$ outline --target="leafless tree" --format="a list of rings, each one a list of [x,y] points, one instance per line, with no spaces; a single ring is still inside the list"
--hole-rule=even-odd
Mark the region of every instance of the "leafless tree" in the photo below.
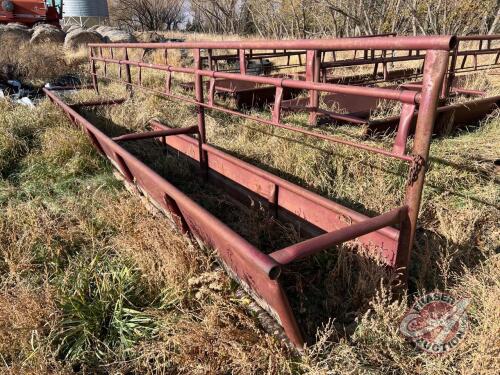
[[[246,0],[190,0],[193,16],[193,28],[198,31],[213,33],[245,33],[248,23],[248,9]]]
[[[394,32],[402,35],[456,34],[461,35],[475,33],[495,33],[500,20],[500,0],[335,0],[247,0],[250,18],[256,32],[262,36],[278,38],[283,37],[311,37],[324,36],[341,37]]]
[[[110,9],[111,18],[118,26],[134,30],[146,31],[151,30],[157,31],[162,30],[170,30],[177,29],[184,19],[184,0],[117,0],[110,3]]]
[[[341,37],[394,32],[403,35],[414,34],[448,34],[495,33],[500,20],[500,0],[298,0],[114,0],[111,4],[112,19],[120,26],[136,30],[169,30],[178,28],[184,20],[189,19],[189,30],[211,33],[240,34],[258,34],[263,37],[278,38]]]

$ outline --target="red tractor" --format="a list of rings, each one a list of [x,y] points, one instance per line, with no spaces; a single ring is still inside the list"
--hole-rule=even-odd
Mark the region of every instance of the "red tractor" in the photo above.
[[[25,25],[31,27],[39,23],[45,23],[60,27],[60,20],[62,17],[62,1],[56,2],[56,0],[0,0],[0,24],[16,23],[20,23]]]

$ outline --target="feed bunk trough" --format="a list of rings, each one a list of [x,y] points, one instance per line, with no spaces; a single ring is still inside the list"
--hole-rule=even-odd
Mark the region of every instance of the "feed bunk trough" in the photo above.
[[[499,66],[500,54],[500,48],[491,44],[500,40],[500,35],[479,35],[475,36],[458,37],[459,43],[455,50],[451,53],[448,74],[441,95],[440,105],[438,109],[438,118],[434,129],[436,134],[446,134],[461,126],[476,123],[497,108],[500,103],[500,96],[486,97],[486,91],[464,89],[460,87],[471,73],[493,68]],[[371,134],[396,130],[400,119],[398,115],[378,120],[370,120],[370,115],[381,104],[381,100],[374,98],[360,100],[356,96],[333,93],[321,96],[321,101],[329,108],[333,107],[338,108],[336,112],[311,106],[311,98],[307,97],[296,98],[285,101],[281,104],[286,110],[295,112],[308,111],[314,111],[319,114],[321,122],[326,123],[333,121],[342,122],[358,125],[367,125],[367,131]],[[399,61],[415,61],[425,59],[425,54],[420,51],[413,51],[409,50],[405,56],[395,55],[394,51],[381,51],[382,56],[389,56],[384,58],[348,60],[329,62],[321,64],[322,73],[319,79],[327,80],[327,68],[374,64],[374,73],[370,75],[358,75],[356,80],[348,78],[351,83],[362,84],[370,84],[375,82],[378,74],[378,64],[383,63],[383,81],[387,82],[407,77],[402,70],[389,71],[387,65]],[[400,84],[399,88],[419,91],[422,86],[421,82]],[[449,104],[448,100],[460,95],[473,98],[465,102],[453,103]],[[494,58],[494,62],[478,64],[478,56]],[[416,123],[416,112],[412,119],[411,132],[413,133]],[[473,66],[467,66],[468,57],[473,57]],[[421,69],[418,69],[417,74],[413,73],[415,78],[420,75]],[[339,109],[344,116],[338,116]],[[478,46],[473,46],[476,41]],[[364,56],[368,55],[366,50]]]
[[[478,122],[498,107],[500,96],[487,97],[484,91],[460,88],[472,72],[499,67],[500,53],[498,46],[493,46],[500,38],[497,34],[459,37],[459,46],[451,55],[447,86],[443,87],[442,99],[438,111],[439,115],[435,130],[436,134],[447,134],[456,128]],[[419,49],[399,51],[389,50],[354,50],[353,58],[339,59],[335,51],[322,51],[320,58],[320,73],[317,80],[322,82],[367,85],[405,80],[421,77],[422,68],[408,68],[388,69],[391,65],[398,63],[423,61],[425,54]],[[395,130],[399,120],[398,116],[371,121],[369,116],[382,102],[376,98],[365,98],[361,100],[358,96],[335,93],[328,93],[322,96],[321,100],[327,108],[336,107],[336,111],[311,106],[309,97],[297,97],[301,90],[285,88],[283,92],[282,109],[294,112],[315,111],[323,124],[334,121],[360,125],[368,125],[366,131],[371,134]],[[306,50],[275,50],[255,53],[251,48],[243,53],[215,55],[211,52],[203,59],[204,63],[210,70],[222,71],[218,65],[229,62],[238,63],[239,67],[228,71],[237,72],[242,71],[282,78],[306,79],[307,71],[290,72],[289,69],[304,65]],[[215,86],[216,95],[233,97],[238,108],[248,108],[259,107],[274,102],[274,86],[256,83],[242,82],[226,79],[216,79]],[[281,72],[270,74],[267,68],[259,72],[253,70],[249,63],[258,59],[273,61],[285,57],[289,60],[283,65],[273,65],[272,69]],[[336,68],[350,68],[365,65],[373,65],[373,73],[342,76],[332,75]],[[401,88],[419,91],[421,87],[421,82],[404,83]],[[448,100],[460,95],[472,98],[468,101],[450,104]],[[494,58],[494,62],[478,64],[478,56]],[[299,64],[291,64],[289,59],[294,56],[298,57]],[[411,132],[414,131],[416,116],[414,118]],[[183,86],[192,89],[193,85],[189,83]],[[472,66],[466,63],[472,59]],[[329,56],[331,61],[326,61]]]
[[[98,78],[123,82],[130,89],[135,87],[196,106],[197,110],[197,125],[184,128],[170,128],[155,122],[152,132],[129,134],[112,139],[80,114],[77,109],[88,104],[68,105],[54,92],[44,89],[48,97],[66,112],[70,119],[84,131],[98,150],[111,161],[129,184],[133,184],[157,206],[170,215],[184,233],[188,233],[215,251],[228,272],[283,328],[290,341],[297,347],[303,347],[304,340],[280,278],[281,271],[291,263],[354,239],[366,247],[388,267],[406,272],[417,226],[417,221],[437,104],[448,62],[449,52],[455,46],[456,38],[448,36],[422,37],[278,41],[212,42],[110,44],[89,44],[89,56],[94,87],[98,91]],[[409,172],[403,205],[374,217],[369,217],[327,199],[217,149],[207,143],[205,128],[205,112],[207,110],[220,111],[330,142],[356,148],[363,152],[373,153],[409,164]],[[202,51],[228,48],[243,50],[284,48],[307,50],[307,67],[314,66],[322,50],[385,49],[417,49],[426,51],[422,92],[334,84],[255,76],[202,69]],[[244,203],[250,199],[262,202],[277,219],[294,223],[309,234],[309,238],[268,254],[256,248],[180,190],[122,147],[122,143],[149,138],[154,140],[190,160],[198,166],[202,183],[216,185]],[[333,137],[283,123],[281,119],[281,101],[283,88],[352,94],[402,102],[404,111],[420,106],[413,149],[407,153],[406,146],[408,122],[403,115],[392,151]],[[271,85],[275,87],[276,97],[271,119],[247,114],[219,105],[214,98],[214,81],[218,78]],[[163,51],[182,48],[192,51],[194,59],[193,67],[180,67],[163,64],[150,64],[130,59],[129,51],[145,48]],[[176,94],[172,88],[172,76],[181,73],[194,78],[195,96],[190,98]],[[166,84],[159,88],[143,85],[142,72],[146,68],[164,73]],[[112,65],[120,67],[120,78],[112,77],[108,68]],[[105,49],[113,51],[113,55],[122,58],[108,58],[102,53]],[[204,77],[209,81],[208,91],[204,83]],[[133,70],[138,81],[132,82]]]
[[[207,56],[202,56],[203,67],[220,72],[240,72],[257,75],[303,79],[303,72],[292,73],[288,72],[281,74],[276,72],[304,66],[306,55],[306,50],[299,50],[275,49],[271,51],[257,52],[250,49],[234,54],[229,53],[215,54],[210,50]],[[260,107],[274,101],[274,95],[275,91],[273,86],[250,82],[234,81],[226,79],[217,79],[215,83],[215,93],[220,96],[233,98],[239,109],[245,108]],[[299,94],[300,90],[286,88],[283,92],[283,99],[291,99]],[[361,79],[355,76],[350,78],[344,77],[338,79],[332,78],[329,83],[346,83]],[[396,36],[395,32],[365,36],[362,38],[385,37]],[[181,86],[187,89],[193,89],[193,83],[186,83]],[[357,61],[358,50],[354,50],[353,59]],[[328,54],[322,51],[322,62]],[[292,63],[292,57],[297,57],[298,63]],[[380,57],[372,51],[372,58]],[[366,59],[369,51],[364,51]],[[335,59],[335,52],[331,51],[332,55]],[[286,63],[279,61],[286,58]]]

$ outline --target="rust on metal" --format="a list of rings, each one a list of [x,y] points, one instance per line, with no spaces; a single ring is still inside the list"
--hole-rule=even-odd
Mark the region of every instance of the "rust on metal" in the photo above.
[[[238,49],[236,54],[226,53],[219,55],[215,54],[216,49],[210,49],[210,56],[201,57],[203,61],[209,57],[216,66],[220,62],[244,62],[244,66],[253,61],[274,60],[287,57],[286,64],[271,66],[271,70],[280,72],[272,74],[264,70],[260,73],[266,76],[327,83],[372,85],[378,83],[418,78],[422,76],[423,68],[388,69],[389,66],[399,62],[424,61],[426,52],[418,49],[398,50],[367,50],[359,57],[355,48],[353,58],[341,59],[336,58],[335,50],[323,50],[316,52],[312,50],[286,48],[272,51],[256,52],[251,49]],[[377,108],[379,101],[373,101],[369,104],[363,104],[363,98],[345,93],[327,93],[321,96],[321,101],[328,105],[334,103],[338,104],[343,113],[327,110],[318,107],[319,98],[317,90],[309,89],[309,97],[296,98],[301,92],[298,88],[284,87],[279,104],[288,111],[308,112],[310,124],[320,123],[324,124],[330,121],[352,124],[368,124],[369,133],[393,131],[398,125],[392,121],[371,123],[370,114]],[[486,96],[485,91],[460,88],[461,80],[468,73],[499,66],[500,49],[492,44],[500,40],[499,35],[478,35],[478,36],[457,37],[456,46],[450,53],[450,61],[447,78],[442,87],[441,98],[453,98],[458,95],[471,96]],[[260,107],[274,104],[276,100],[276,87],[263,81],[257,82],[243,82],[230,77],[222,78],[211,77],[209,103],[213,103],[214,94],[223,97],[229,96],[235,99],[237,109]],[[445,127],[439,126],[435,129],[438,134],[459,127],[463,124],[460,116],[454,116],[456,109],[440,102],[439,122],[452,121]],[[332,76],[336,67],[348,68],[361,65],[373,65],[374,69],[373,74],[358,74],[343,76]],[[480,119],[492,111],[496,106],[478,106],[471,102],[466,102],[462,108],[464,113],[469,103],[473,109],[470,114],[465,114],[467,118]],[[420,91],[422,86],[421,81],[402,84],[401,89]],[[495,63],[478,65],[478,56],[495,56]],[[215,68],[217,72],[239,72],[240,68],[236,67],[227,69]],[[305,67],[303,71],[279,71],[297,66]],[[299,64],[289,62],[292,56],[299,56]],[[465,66],[470,56],[475,60],[472,67]],[[326,56],[331,53],[333,61],[326,61]],[[192,88],[188,82],[183,87]],[[414,125],[409,132],[413,133]],[[383,71],[378,70],[380,64]],[[387,36],[396,37],[392,34]]]
[[[389,267],[406,271],[415,233],[426,168],[416,168],[415,159],[427,161],[436,112],[450,54],[456,43],[456,37],[405,37],[390,36],[384,37],[317,40],[220,42],[90,44],[89,62],[94,88],[99,90],[99,78],[111,80],[108,67],[119,65],[119,80],[130,90],[138,88],[195,106],[198,124],[175,130],[155,121],[151,131],[110,138],[49,89],[44,89],[45,94],[66,113],[89,137],[98,150],[108,158],[129,183],[133,184],[161,209],[169,213],[182,232],[188,233],[216,251],[226,269],[283,328],[290,341],[298,348],[304,347],[304,338],[288,300],[280,275],[289,263],[318,253],[335,245],[355,239],[367,247]],[[222,112],[319,139],[398,160],[415,169],[411,175],[413,183],[407,186],[405,200],[401,206],[374,217],[369,217],[332,201],[215,148],[208,143],[205,122],[205,110]],[[200,168],[202,182],[217,185],[245,204],[257,200],[268,206],[275,217],[299,226],[311,238],[268,254],[258,249],[121,146],[119,142],[150,138],[158,140],[165,147],[185,156]],[[373,147],[362,143],[331,136],[285,123],[282,114],[285,109],[283,96],[285,88],[313,92],[308,105],[312,121],[321,112],[314,95],[321,93],[348,95],[376,100],[389,100],[402,103],[405,115],[399,126],[400,131],[391,150]],[[418,50],[417,56],[425,57],[421,92],[397,88],[363,87],[337,83],[320,82],[322,52],[342,50],[365,51],[363,58],[370,57],[370,52],[377,50]],[[218,104],[214,97],[215,79],[271,86],[274,94],[271,118],[247,113]],[[247,55],[258,56],[259,50],[269,51],[273,49],[306,51],[307,74],[303,81],[286,77],[267,77],[249,75]],[[194,62],[191,67],[154,64],[131,60],[132,50],[146,48],[164,51],[182,49],[191,51]],[[219,72],[213,62],[218,50],[237,49],[240,68],[238,72]],[[159,90],[145,86],[143,78],[132,83],[133,74],[146,69],[167,73],[166,81]],[[172,74],[183,73],[193,78],[194,97],[174,93]],[[412,149],[407,151],[406,136],[417,105],[415,138]],[[116,50],[109,58],[102,55],[106,50]],[[106,75],[100,74],[100,64],[106,64]],[[114,59],[122,50],[123,60]],[[204,56],[212,62],[204,67]]]

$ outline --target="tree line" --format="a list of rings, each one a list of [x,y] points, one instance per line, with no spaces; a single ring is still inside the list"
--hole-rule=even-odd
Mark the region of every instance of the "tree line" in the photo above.
[[[500,15],[500,0],[120,0],[110,1],[110,12],[112,21],[122,27],[139,31],[153,30],[157,31],[184,29],[197,32],[248,35],[257,35],[268,38],[348,37],[371,34],[394,33],[409,35],[451,34],[464,35],[479,33],[492,34],[497,31]]]

